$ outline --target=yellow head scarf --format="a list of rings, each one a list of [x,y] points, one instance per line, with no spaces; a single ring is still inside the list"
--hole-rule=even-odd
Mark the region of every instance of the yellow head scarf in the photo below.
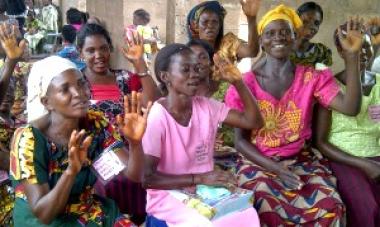
[[[297,29],[301,27],[303,25],[302,21],[298,15],[295,11],[295,10],[282,4],[267,12],[261,19],[258,24],[258,34],[260,35],[262,34],[265,27],[271,22],[275,20],[281,20],[279,19],[285,20],[292,24],[293,28]]]

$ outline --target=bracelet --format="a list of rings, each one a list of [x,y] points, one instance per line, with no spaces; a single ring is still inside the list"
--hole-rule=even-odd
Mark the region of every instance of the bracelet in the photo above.
[[[145,77],[151,74],[149,73],[151,72],[147,71],[145,72],[136,72],[136,76],[137,75],[140,77]]]

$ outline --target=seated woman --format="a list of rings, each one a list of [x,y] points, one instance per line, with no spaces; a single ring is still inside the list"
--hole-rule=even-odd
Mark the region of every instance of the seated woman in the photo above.
[[[297,12],[303,23],[303,28],[298,32],[297,37],[295,44],[296,50],[290,57],[294,64],[298,64],[314,66],[318,63],[321,63],[327,66],[332,66],[332,53],[330,49],[321,43],[312,43],[311,41],[318,32],[320,26],[323,21],[323,11],[320,5],[314,2],[307,2],[298,7]]]
[[[240,186],[254,191],[254,206],[258,211],[262,225],[267,226],[292,225],[319,225],[324,226],[344,224],[344,205],[336,190],[335,181],[325,159],[321,158],[317,151],[312,151],[308,143],[311,138],[311,122],[313,105],[317,102],[324,106],[349,115],[355,115],[359,112],[361,92],[358,65],[358,56],[362,43],[362,37],[356,21],[350,21],[351,29],[347,31],[347,37],[339,36],[343,47],[346,66],[348,88],[346,93],[341,92],[329,69],[317,70],[312,67],[300,65],[293,65],[289,58],[295,39],[293,30],[302,27],[302,22],[294,10],[283,5],[279,5],[265,14],[258,24],[258,31],[260,35],[260,43],[266,53],[264,60],[249,72],[244,75],[244,81],[257,101],[264,120],[264,126],[258,130],[235,130],[235,147],[245,158],[238,162],[237,171]],[[238,94],[238,88],[230,87],[226,96],[226,104],[241,111],[246,108]]]
[[[111,124],[115,123],[117,114],[123,114],[123,99],[126,95],[130,95],[132,91],[138,91],[142,90],[142,98],[144,106],[149,101],[154,101],[158,92],[156,85],[149,73],[143,57],[144,51],[141,38],[135,35],[134,39],[129,40],[129,45],[128,50],[124,50],[123,54],[126,59],[131,62],[135,69],[135,73],[122,69],[110,69],[111,54],[113,47],[111,38],[107,30],[98,24],[84,24],[77,36],[77,44],[80,51],[81,58],[85,60],[86,66],[82,71],[89,83],[91,94],[91,108],[97,109],[105,113]],[[121,212],[131,215],[137,219],[136,222],[143,222],[145,218],[146,192],[141,185],[130,181],[121,175],[104,186],[97,184],[96,187],[97,191],[115,200]]]
[[[376,46],[380,44],[375,42],[376,39],[371,39],[374,41],[371,46],[369,39],[365,39],[360,60],[361,77],[363,94],[360,112],[357,116],[353,117],[346,116],[338,112],[330,110],[320,107],[318,111],[316,129],[317,127],[317,144],[322,153],[331,160],[330,164],[334,174],[337,178],[338,188],[340,194],[347,208],[347,222],[348,226],[366,226],[371,227],[380,226],[380,199],[378,195],[380,188],[379,182],[380,178],[380,146],[379,142],[380,128],[380,74],[366,76],[373,76],[368,81],[365,75],[365,70],[372,57],[372,45]],[[336,75],[344,90],[347,83],[347,73],[345,70]],[[343,50],[338,37],[338,30],[335,31],[335,41],[338,52],[342,57]],[[341,25],[341,30],[347,31],[347,25]],[[380,41],[380,33],[376,35]],[[370,82],[375,80],[375,84]]]
[[[147,130],[143,140],[143,145],[145,152],[145,173],[144,184],[147,189],[147,213],[167,223],[168,226],[228,226],[235,224],[239,226],[258,226],[259,224],[256,213],[252,208],[223,217],[212,222],[192,208],[188,207],[167,192],[171,189],[182,189],[200,184],[215,186],[226,186],[237,183],[234,177],[230,172],[214,170],[213,161],[214,144],[218,124],[222,122],[237,127],[248,129],[261,127],[262,120],[255,101],[242,81],[240,73],[232,64],[216,57],[216,64],[222,73],[224,79],[239,88],[239,93],[246,107],[245,112],[239,112],[228,108],[221,102],[201,96],[196,96],[202,75],[199,71],[201,66],[196,57],[189,47],[181,44],[172,44],[165,47],[158,53],[155,64],[155,74],[160,84],[167,89],[168,95],[155,102],[148,118]]]
[[[104,174],[111,170],[113,174],[118,174],[112,167],[117,165],[124,175],[135,181],[141,181],[143,162],[143,155],[141,139],[146,127],[147,112],[142,116],[140,108],[140,94],[132,93],[132,103],[125,102],[125,112],[124,117],[118,116],[118,128],[129,141],[129,151],[127,152],[118,132],[108,122],[102,113],[88,110],[90,94],[85,80],[74,64],[68,60],[57,56],[53,56],[34,63],[28,83],[28,125],[16,130],[12,143],[10,173],[16,196],[13,217],[15,226],[112,226],[116,223],[122,223],[126,226],[134,226],[131,222],[121,217],[118,208],[112,200],[94,195],[93,187],[98,175],[107,178]]]

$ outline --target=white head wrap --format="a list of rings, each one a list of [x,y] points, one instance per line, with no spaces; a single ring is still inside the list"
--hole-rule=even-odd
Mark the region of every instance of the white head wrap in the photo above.
[[[72,69],[77,70],[76,65],[67,59],[56,56],[51,56],[34,63],[31,69],[28,80],[27,86],[28,90],[27,105],[27,120],[29,124],[32,121],[36,120],[48,114],[48,111],[45,107],[41,102],[41,98],[45,96],[48,88],[53,78],[57,76],[61,73],[67,70]]]

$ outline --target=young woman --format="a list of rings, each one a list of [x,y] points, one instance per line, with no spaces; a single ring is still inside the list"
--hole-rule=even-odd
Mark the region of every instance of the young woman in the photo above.
[[[357,116],[352,117],[320,107],[317,116],[316,131],[317,144],[322,153],[331,160],[330,164],[334,174],[337,178],[337,183],[339,192],[347,208],[347,222],[348,226],[363,226],[374,227],[380,225],[380,198],[378,194],[380,191],[379,179],[380,181],[380,146],[379,142],[380,128],[380,74],[376,75],[369,74],[366,76],[365,70],[372,59],[373,49],[372,47],[380,44],[380,42],[376,43],[376,36],[379,41],[380,33],[374,37],[372,45],[367,37],[365,40],[360,58],[361,65],[360,65],[363,94],[360,112]],[[345,69],[336,76],[341,83],[341,86],[344,91],[347,78],[347,73]],[[336,29],[335,36],[336,46],[339,54],[343,57],[343,50],[338,37],[338,33]],[[347,30],[346,24],[339,27],[343,30]],[[377,26],[380,27],[380,19]]]
[[[201,66],[196,57],[189,47],[181,44],[171,44],[162,49],[158,54],[155,66],[155,74],[158,80],[168,91],[168,95],[155,102],[148,118],[148,126],[143,141],[146,162],[144,184],[147,189],[147,213],[165,222],[170,226],[228,226],[232,224],[239,226],[258,226],[259,224],[255,211],[251,208],[245,211],[229,215],[212,222],[170,195],[167,190],[172,189],[182,189],[200,184],[219,186],[226,186],[237,183],[234,177],[230,172],[214,170],[213,161],[214,144],[218,124],[222,122],[237,127],[248,129],[261,127],[262,120],[257,107],[256,103],[241,79],[240,72],[230,63],[218,58],[214,58],[216,66],[221,70],[224,79],[239,88],[239,93],[246,107],[246,111],[240,112],[229,109],[221,102],[201,96],[195,96],[201,79],[199,71]]]
[[[82,71],[89,84],[92,97],[91,100],[92,103],[91,108],[97,109],[105,113],[111,124],[115,123],[117,114],[123,114],[123,97],[130,94],[133,91],[140,91],[142,88],[142,99],[145,107],[148,101],[154,101],[158,92],[155,84],[149,73],[143,57],[144,52],[141,39],[136,36],[130,41],[128,50],[123,50],[123,53],[127,60],[131,62],[135,69],[136,74],[126,70],[114,70],[110,68],[110,58],[113,47],[108,31],[98,24],[85,24],[77,35],[77,42],[81,57],[86,63],[86,67]],[[96,188],[99,192],[115,200],[120,208],[121,212],[130,214],[135,221],[140,224],[145,220],[145,215],[146,193],[140,184],[132,182],[120,175],[104,187],[98,183]]]
[[[294,64],[298,64],[314,66],[318,63],[321,63],[327,66],[332,66],[332,53],[330,49],[321,43],[312,43],[311,41],[318,32],[320,26],[323,21],[323,11],[320,5],[314,2],[306,2],[297,9],[297,13],[301,19],[303,23],[303,27],[298,31],[297,38],[295,44],[296,50],[290,57]]]
[[[141,139],[146,127],[147,112],[142,116],[140,108],[140,95],[132,94],[132,101],[131,106],[126,99],[124,117],[118,116],[118,128],[129,141],[129,151],[127,152],[118,132],[108,122],[102,113],[98,111],[88,110],[90,95],[86,81],[73,63],[57,56],[53,56],[34,63],[28,83],[28,125],[16,131],[12,142],[10,171],[16,195],[13,217],[15,226],[112,226],[119,221],[128,226],[133,226],[130,222],[120,217],[120,212],[112,200],[95,195],[93,188],[97,178],[93,169],[99,169],[94,163],[104,154],[106,149],[112,147],[111,152],[127,167],[121,172],[126,176],[135,181],[141,181],[143,162],[143,155]]]
[[[320,225],[325,226],[344,223],[344,206],[336,190],[335,180],[328,167],[326,160],[321,158],[317,151],[312,151],[308,143],[311,137],[311,122],[313,106],[316,102],[345,114],[354,115],[359,113],[361,90],[358,68],[358,56],[362,43],[362,36],[357,25],[356,21],[350,21],[350,27],[345,38],[340,32],[339,37],[343,47],[346,66],[348,88],[346,93],[341,92],[330,70],[317,70],[313,67],[292,64],[289,57],[293,50],[294,40],[294,30],[302,27],[302,22],[294,10],[283,5],[279,5],[265,14],[258,24],[258,31],[260,35],[260,43],[266,53],[265,57],[252,71],[244,75],[244,81],[258,102],[259,107],[264,119],[264,126],[258,130],[235,130],[235,145],[245,158],[238,163],[237,170],[239,177],[239,185],[254,192],[254,206],[258,211],[262,225],[266,226],[291,225]],[[237,88],[230,87],[226,96],[226,102],[228,106],[241,110],[246,108],[239,97]]]

